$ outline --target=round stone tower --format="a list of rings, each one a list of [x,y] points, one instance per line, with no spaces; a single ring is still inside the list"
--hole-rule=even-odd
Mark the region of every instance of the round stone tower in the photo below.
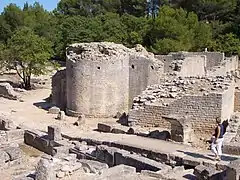
[[[129,49],[119,44],[109,43],[103,42],[105,43],[87,43],[73,44],[67,48],[66,73],[66,93],[67,103],[66,110],[68,115],[75,116],[79,116],[80,114],[84,114],[89,117],[110,117],[116,115],[116,112],[124,112],[128,111],[129,105],[128,101],[129,97]]]

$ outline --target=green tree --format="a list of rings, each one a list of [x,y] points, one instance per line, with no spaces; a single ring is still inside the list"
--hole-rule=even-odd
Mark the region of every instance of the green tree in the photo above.
[[[193,11],[197,14],[200,20],[209,20],[207,21],[218,20],[227,21],[229,20],[229,16],[231,16],[232,11],[236,8],[237,2],[237,0],[174,0],[172,3],[176,5],[177,4],[178,6],[183,8],[190,12]]]
[[[174,9],[167,6],[163,6],[160,10],[159,15],[156,19],[149,21],[150,27],[145,39],[146,44],[153,52],[158,53],[162,53],[166,54],[172,51],[181,51],[200,50],[208,45],[211,38],[211,29],[208,24],[199,23],[197,15],[194,13],[189,13],[181,8],[179,9]]]
[[[146,0],[97,0],[99,1],[93,0],[61,0],[58,4],[58,6],[56,10],[56,13],[58,13],[66,15],[71,15],[71,16],[75,15],[79,15],[87,17],[88,16],[94,16],[104,14],[109,12],[113,13],[117,13],[120,15],[122,15],[126,13],[129,14],[139,17],[145,15],[146,11]]]
[[[240,40],[236,35],[232,33],[230,33],[223,35],[219,35],[217,39],[216,40],[215,44],[213,46],[213,50],[223,52],[228,56],[235,55],[240,55]]]
[[[10,38],[12,34],[16,29],[24,24],[24,16],[22,11],[21,8],[20,8],[14,4],[9,4],[9,5],[5,7],[3,12],[2,13],[0,17],[0,33],[1,31],[0,37],[0,41],[2,41],[6,42],[8,38]]]
[[[51,49],[52,44],[44,38],[34,34],[29,28],[24,27],[15,31],[11,38],[8,40],[6,48],[4,50],[4,57],[0,59],[2,59],[2,63],[5,63],[9,67],[16,70],[19,75],[23,81],[24,87],[26,89],[31,89],[31,75],[40,75],[46,73],[49,67],[54,64],[48,60],[52,57],[52,47]]]
[[[146,37],[146,32],[147,32],[149,28],[148,19],[144,17],[136,17],[132,15],[126,14],[125,14],[121,17],[121,21],[123,25],[124,23],[124,30],[126,34],[126,39],[124,43],[126,45],[131,47],[135,45],[136,44],[143,44],[144,40],[145,35]]]
[[[31,28],[35,33],[36,34],[47,39],[51,41],[55,41],[56,35],[55,37],[56,32],[56,28],[58,21],[58,20],[55,16],[44,9],[42,5],[41,5],[37,2],[36,1],[33,5],[29,5],[26,3],[23,10],[24,16],[24,26]]]

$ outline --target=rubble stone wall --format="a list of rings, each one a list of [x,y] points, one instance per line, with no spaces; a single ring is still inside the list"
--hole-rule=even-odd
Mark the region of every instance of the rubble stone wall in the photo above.
[[[55,106],[56,105],[62,109],[65,109],[66,107],[66,69],[65,69],[57,72],[52,78],[52,102]]]
[[[148,105],[143,109],[135,110],[131,110],[129,114],[129,121],[136,121],[138,125],[147,126],[156,126],[170,129],[171,124],[162,117],[163,116],[171,114],[173,115],[182,116],[189,115],[193,117],[192,121],[194,130],[200,132],[204,129],[208,133],[212,133],[212,129],[215,123],[215,117],[221,116],[222,110],[222,101],[223,95],[221,94],[212,93],[207,95],[199,96],[190,95],[186,95],[181,98],[176,100],[171,104],[167,106],[160,106]]]
[[[168,72],[172,71],[171,64],[174,60],[172,56],[170,55],[155,55],[155,58],[163,62],[164,64],[164,73],[168,73]]]
[[[240,112],[240,90],[238,89],[235,90],[234,104],[234,111],[236,112]]]

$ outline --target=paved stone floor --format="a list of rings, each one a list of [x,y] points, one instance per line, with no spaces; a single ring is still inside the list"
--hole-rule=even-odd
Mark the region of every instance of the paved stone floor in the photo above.
[[[142,137],[133,135],[115,134],[102,133],[98,132],[81,133],[80,137],[77,134],[76,136],[77,132],[73,132],[66,129],[63,129],[63,134],[64,134],[71,137],[78,137],[82,139],[89,139],[101,141],[106,141],[113,142],[130,146],[148,150],[152,150],[170,154],[173,154],[183,158],[191,159],[195,159],[195,160],[214,165],[219,162],[214,161],[214,157],[210,150],[206,150],[206,151],[199,149],[194,148],[190,146],[181,144],[164,141],[162,140],[147,138]],[[240,157],[227,155],[226,154],[222,156],[222,161],[219,163],[223,165],[228,164],[230,160],[231,161],[236,159]]]

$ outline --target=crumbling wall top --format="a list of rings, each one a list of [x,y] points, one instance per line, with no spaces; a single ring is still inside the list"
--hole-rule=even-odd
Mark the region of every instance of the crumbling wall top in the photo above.
[[[94,42],[90,43],[77,43],[70,45],[67,49],[67,55],[68,59],[75,60],[79,60],[83,59],[93,61],[111,61],[116,60],[117,57],[128,56],[128,55],[139,56],[143,56],[155,60],[154,55],[146,50],[144,47],[139,44],[137,45],[133,48],[128,48],[121,44],[118,44],[110,42]]]
[[[182,77],[170,79],[163,79],[161,84],[157,84],[153,85],[147,87],[145,91],[142,92],[142,94],[134,98],[133,104],[133,108],[135,107],[137,108],[148,104],[152,104],[156,105],[165,106],[164,104],[168,104],[175,100],[187,95],[194,96],[201,96],[211,94],[221,94],[226,90],[229,88],[233,81],[232,78],[228,77],[220,76],[222,77],[209,78],[211,77],[205,78],[207,77],[197,78],[182,78]]]

